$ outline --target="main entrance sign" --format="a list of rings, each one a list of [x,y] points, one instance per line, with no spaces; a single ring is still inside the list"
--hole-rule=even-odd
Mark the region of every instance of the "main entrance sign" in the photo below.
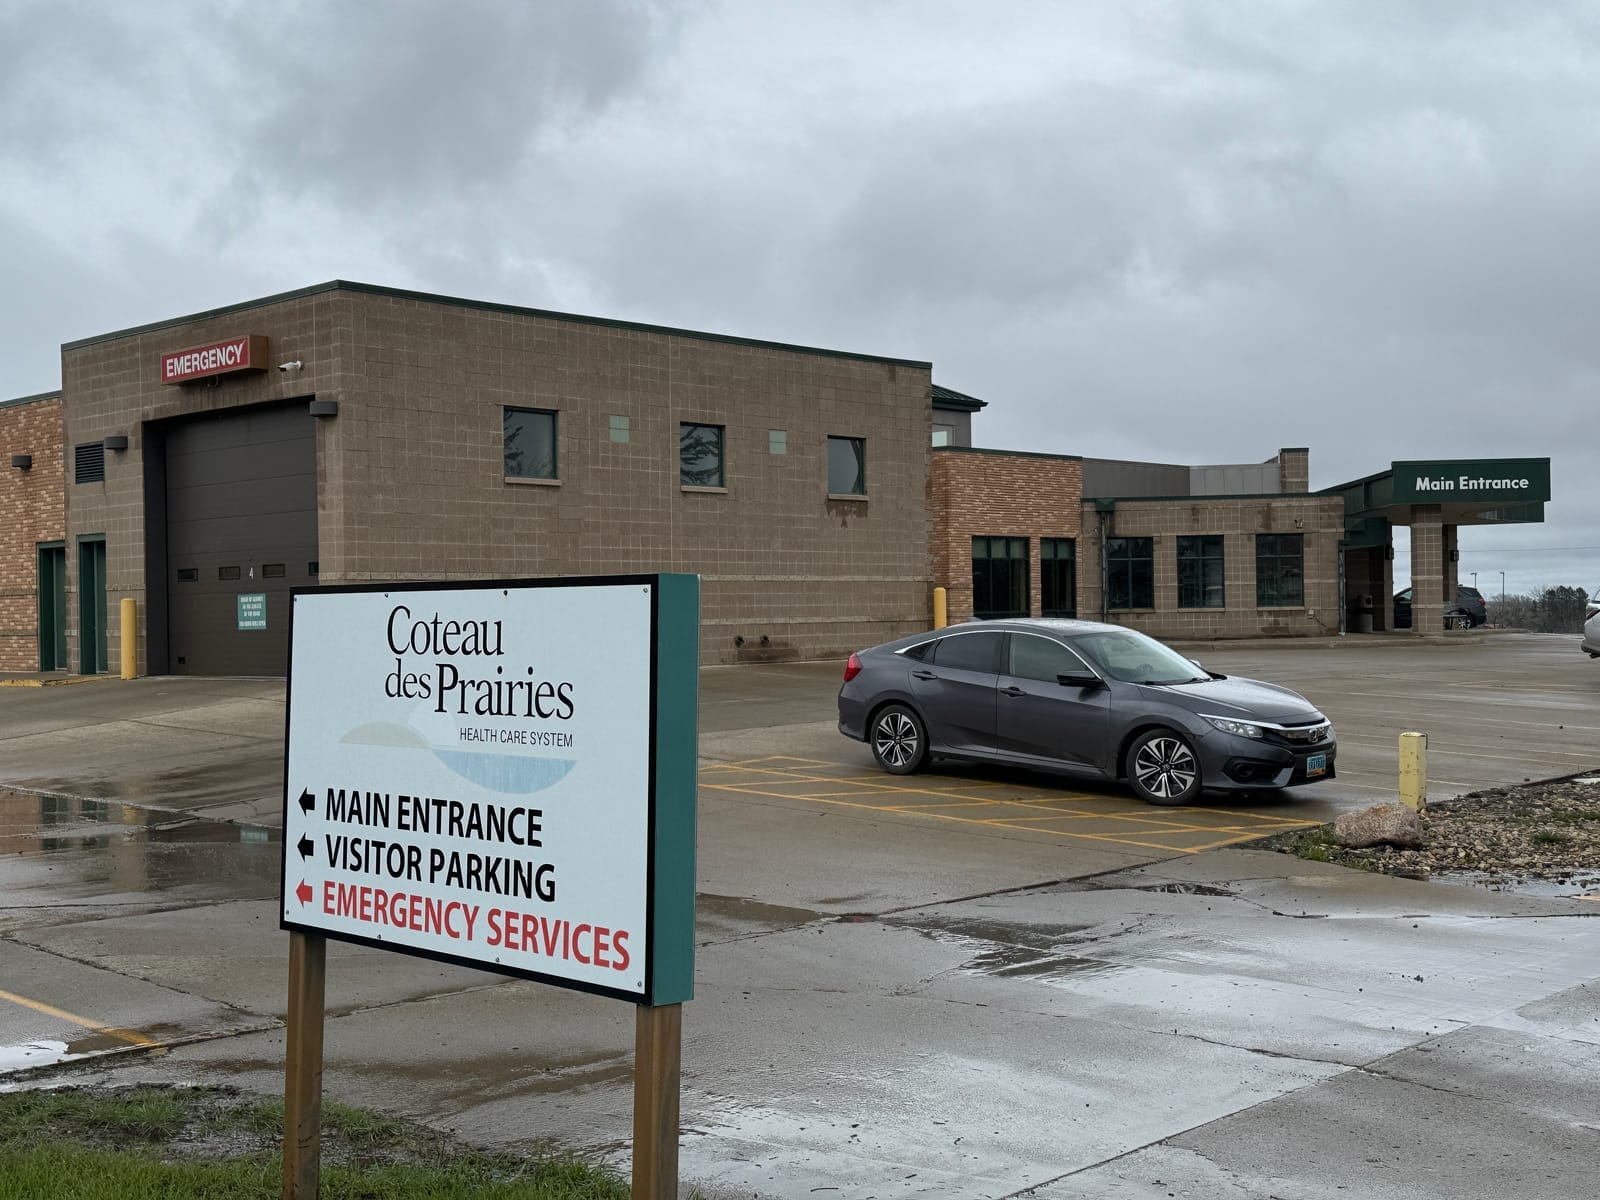
[[[282,927],[452,961],[655,1006],[685,1001],[692,991],[698,582],[693,576],[651,575],[591,579],[296,589],[292,594]]]
[[[1412,461],[1392,463],[1393,503],[1461,503],[1512,504],[1549,502],[1550,496],[1550,460],[1546,458],[1533,459]]]

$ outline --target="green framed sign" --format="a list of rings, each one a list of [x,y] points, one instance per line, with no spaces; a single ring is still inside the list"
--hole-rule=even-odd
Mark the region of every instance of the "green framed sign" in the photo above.
[[[250,630],[263,630],[267,629],[266,594],[238,594],[236,598],[236,611],[237,629],[241,631]]]
[[[1493,505],[1548,502],[1550,498],[1550,458],[1521,458],[1501,460],[1480,459],[1476,460],[1397,461],[1392,463],[1392,503],[1411,504],[1448,503],[1479,503]]]
[[[291,591],[281,927],[498,972],[653,1006],[681,1003],[693,992],[699,599],[697,576],[661,575],[300,588]]]

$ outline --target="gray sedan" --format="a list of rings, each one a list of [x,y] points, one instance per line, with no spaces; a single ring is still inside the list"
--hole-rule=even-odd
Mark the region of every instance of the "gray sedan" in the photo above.
[[[1152,638],[1121,626],[1072,620],[1020,619],[969,623],[900,639],[850,655],[838,700],[840,732],[869,744],[881,768],[895,775],[918,771],[933,755],[1048,769],[1127,782],[1140,797],[1153,804],[1176,805],[1194,800],[1204,788],[1235,790],[1282,788],[1334,777],[1336,744],[1330,722],[1304,698],[1285,687],[1213,674]]]

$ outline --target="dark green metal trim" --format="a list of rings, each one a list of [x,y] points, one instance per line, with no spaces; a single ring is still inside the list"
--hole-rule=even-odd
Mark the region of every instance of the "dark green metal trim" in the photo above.
[[[951,453],[1038,459],[1054,461],[1083,461],[1082,456],[1040,453],[1034,452],[947,445],[932,448],[934,453]]]
[[[21,406],[41,401],[60,398],[62,393],[58,390],[14,398],[0,401],[0,409]]]
[[[855,361],[861,361],[931,370],[932,362],[862,354],[643,323],[611,319],[385,287],[344,280],[335,280],[309,287],[201,312],[64,343],[64,351],[147,333],[335,291],[386,297],[481,311],[502,313],[733,345],[778,350]]]
[[[665,573],[657,577],[654,812],[652,901],[651,976],[646,982],[646,1003],[657,1007],[691,1000],[694,983],[697,779],[697,700],[699,657],[699,576]]]
[[[933,383],[930,389],[930,397],[934,408],[950,411],[976,412],[988,406],[987,402],[977,398]]]

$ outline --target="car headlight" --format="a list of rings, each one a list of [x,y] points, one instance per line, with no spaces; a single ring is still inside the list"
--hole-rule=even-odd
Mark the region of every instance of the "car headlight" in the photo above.
[[[1261,739],[1265,736],[1261,726],[1247,722],[1222,717],[1208,716],[1204,718],[1218,729],[1224,732],[1249,739]]]

